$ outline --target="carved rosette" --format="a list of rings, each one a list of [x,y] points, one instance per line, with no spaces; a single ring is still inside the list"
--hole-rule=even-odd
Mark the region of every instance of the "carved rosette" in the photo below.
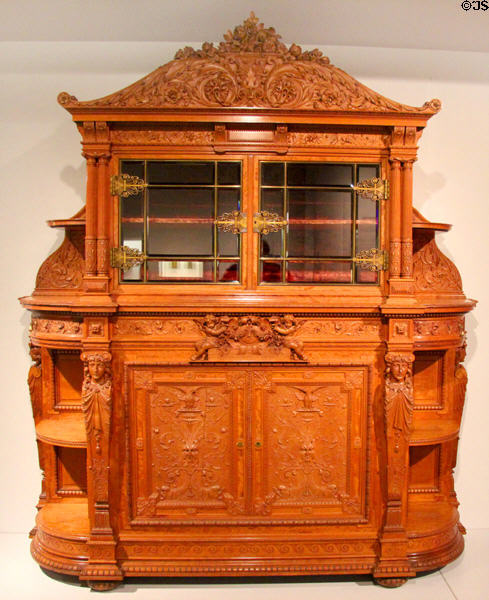
[[[296,43],[287,48],[273,28],[265,28],[252,13],[244,23],[224,35],[224,41],[217,46],[205,42],[199,51],[186,47],[177,53],[174,60],[151,73],[144,78],[122,90],[103,98],[87,102],[81,102],[64,91],[57,97],[60,104],[68,109],[83,107],[164,109],[169,108],[257,107],[280,109],[307,109],[329,111],[355,111],[434,114],[440,110],[440,100],[431,100],[419,108],[405,105],[386,98],[361,84],[343,71],[333,66],[319,50],[303,51]]]
[[[221,356],[228,355],[231,350],[239,354],[255,354],[260,355],[269,350],[279,352],[285,348],[289,351],[291,360],[306,360],[303,350],[304,343],[294,335],[298,330],[300,325],[293,315],[266,317],[252,315],[232,316],[210,314],[201,319],[196,321],[205,337],[195,344],[196,354],[192,357],[192,361],[204,360],[208,359],[210,350],[217,350]]]

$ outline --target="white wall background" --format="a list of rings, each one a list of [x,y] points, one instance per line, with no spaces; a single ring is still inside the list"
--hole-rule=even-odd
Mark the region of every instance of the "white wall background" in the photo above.
[[[80,154],[79,135],[69,116],[56,102],[58,92],[65,90],[82,100],[96,98],[126,86],[168,60],[186,42],[76,41],[26,41],[0,42],[0,271],[1,340],[0,345],[0,483],[3,489],[0,502],[0,532],[26,532],[32,527],[40,480],[26,376],[30,363],[27,350],[29,316],[16,301],[18,296],[31,294],[39,264],[61,243],[61,234],[45,226],[46,219],[70,217],[84,204],[85,163]],[[428,218],[455,224],[451,233],[437,235],[441,249],[459,266],[467,295],[479,300],[478,308],[467,318],[469,384],[455,481],[461,503],[462,520],[467,527],[489,527],[489,414],[487,364],[489,353],[489,230],[488,194],[489,190],[489,54],[482,52],[355,47],[342,45],[321,48],[332,62],[380,93],[405,103],[419,105],[436,96],[444,102],[442,112],[431,120],[420,142],[419,160],[415,167],[415,205]],[[225,26],[232,27],[249,13],[244,8],[241,17]],[[200,7],[196,2],[193,17],[198,23]],[[196,32],[194,39],[202,41],[207,37]],[[277,25],[272,17],[266,25]],[[285,42],[302,42],[294,37]]]

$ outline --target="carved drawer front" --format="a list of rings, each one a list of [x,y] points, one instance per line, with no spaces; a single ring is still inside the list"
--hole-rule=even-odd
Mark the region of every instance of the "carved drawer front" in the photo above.
[[[129,416],[133,525],[168,525],[183,521],[188,523],[261,522],[363,522],[365,513],[367,434],[367,369],[362,367],[243,367],[196,366],[187,368],[167,366],[133,366],[129,368]]]
[[[132,457],[133,513],[136,521],[160,521],[166,519],[220,518],[242,511],[244,498],[244,433],[242,429],[246,381],[245,373],[235,370],[150,367],[131,370],[130,445]]]
[[[340,520],[361,520],[365,512],[366,450],[367,372],[361,368],[288,368],[284,367],[254,372],[252,380],[253,410],[253,493],[255,513],[267,515],[272,519],[305,518]]]

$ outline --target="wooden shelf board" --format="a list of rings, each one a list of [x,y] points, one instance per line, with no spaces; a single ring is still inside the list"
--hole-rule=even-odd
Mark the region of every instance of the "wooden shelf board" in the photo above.
[[[49,444],[70,447],[81,448],[86,447],[87,443],[85,426],[83,417],[83,413],[66,413],[49,417],[39,422],[36,426],[36,431],[37,439]]]
[[[54,228],[71,227],[85,227],[86,221],[83,219],[72,218],[70,219],[60,219],[48,220],[47,223],[50,227]]]
[[[457,509],[446,500],[442,501],[435,499],[431,501],[420,501],[416,499],[411,499],[408,503],[407,529],[408,533],[408,537],[421,537],[432,532],[434,533],[455,524],[458,520],[459,515]]]
[[[457,421],[448,419],[433,419],[424,421],[417,425],[415,422],[410,440],[410,445],[425,445],[445,442],[457,437],[459,432],[459,424]]]
[[[36,520],[38,527],[42,530],[55,536],[62,537],[86,538],[89,534],[88,502],[86,498],[67,498],[57,502],[51,502],[42,507],[38,513]]]

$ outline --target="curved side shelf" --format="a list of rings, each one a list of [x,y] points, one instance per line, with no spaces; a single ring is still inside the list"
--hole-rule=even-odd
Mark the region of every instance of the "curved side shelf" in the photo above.
[[[411,445],[420,445],[442,443],[454,439],[458,436],[460,427],[458,421],[451,419],[442,420],[440,419],[431,419],[414,426],[409,443]]]
[[[463,529],[460,525],[458,512],[456,507],[447,502],[432,501],[428,502],[413,501],[409,503],[407,528],[408,540],[408,555],[411,566],[418,572],[434,569],[444,565],[453,560],[462,552],[464,544],[462,533]]]
[[[88,549],[86,545],[89,533],[88,503],[87,499],[67,498],[59,502],[48,503],[40,509],[36,518],[36,532],[31,544],[31,552],[35,560],[43,567],[58,572],[73,575],[79,575],[88,559]]]
[[[82,541],[86,541],[88,537],[89,531],[88,502],[86,498],[67,498],[57,502],[49,502],[39,510],[36,520],[36,526],[44,532],[57,537]]]
[[[54,416],[41,420],[36,426],[36,433],[37,439],[48,444],[76,448],[85,448],[87,445],[86,431],[82,413],[67,413]]]

